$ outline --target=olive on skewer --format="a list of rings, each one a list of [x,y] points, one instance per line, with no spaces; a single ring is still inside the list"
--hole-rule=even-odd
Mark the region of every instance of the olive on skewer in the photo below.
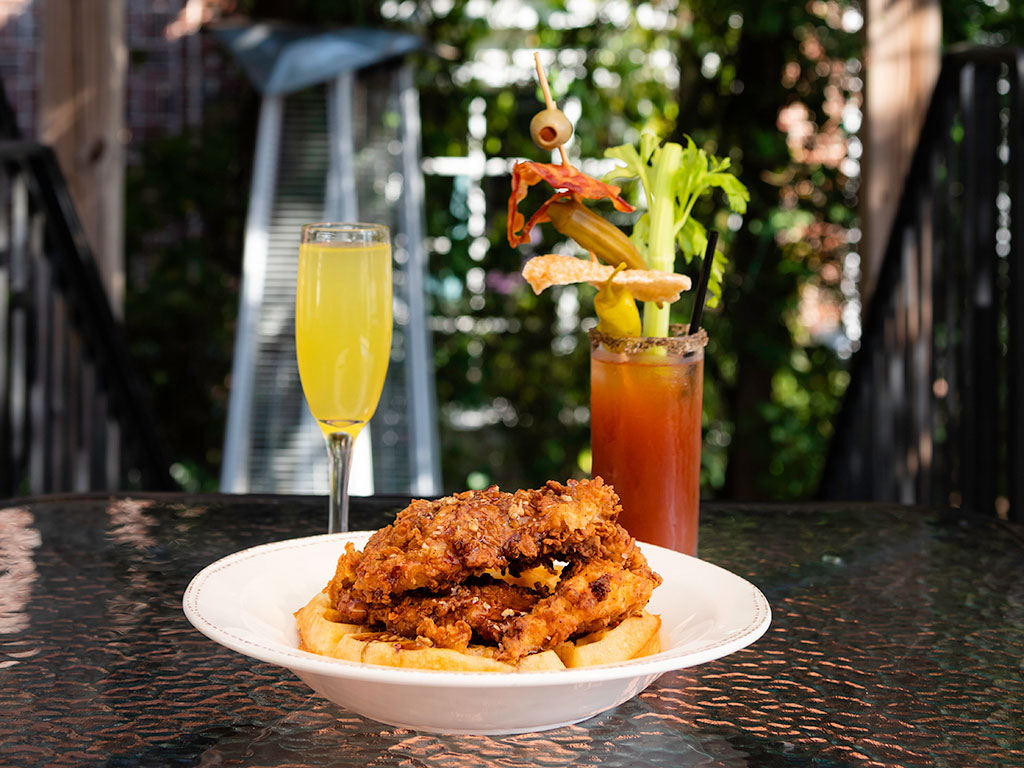
[[[550,151],[566,143],[571,137],[573,133],[573,126],[569,120],[562,111],[556,108],[546,108],[535,115],[532,119],[530,125],[530,131],[533,141],[539,148]]]

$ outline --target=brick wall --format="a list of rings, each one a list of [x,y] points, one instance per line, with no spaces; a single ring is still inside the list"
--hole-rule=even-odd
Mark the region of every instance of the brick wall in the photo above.
[[[128,162],[132,159],[131,147],[148,136],[176,134],[189,125],[197,125],[201,119],[205,100],[220,93],[226,56],[214,40],[198,31],[201,22],[215,14],[218,3],[207,0],[125,0],[125,29],[128,59],[125,101],[125,139],[129,147]],[[0,77],[26,136],[36,136],[39,77],[39,52],[42,36],[40,25],[42,0],[0,0]]]
[[[40,42],[38,0],[0,0],[0,74],[7,96],[15,111],[22,131],[28,136],[35,136],[38,81],[37,53]]]

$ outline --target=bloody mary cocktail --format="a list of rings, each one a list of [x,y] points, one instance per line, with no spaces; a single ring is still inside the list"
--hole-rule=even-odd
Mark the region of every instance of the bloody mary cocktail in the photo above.
[[[746,214],[749,191],[731,171],[731,158],[713,156],[687,136],[684,143],[665,141],[650,130],[642,132],[638,142],[607,148],[604,154],[618,163],[599,180],[572,166],[564,145],[573,128],[554,104],[538,53],[534,57],[546,108],[531,120],[531,135],[540,150],[559,150],[561,164],[527,161],[513,163],[507,222],[507,239],[512,248],[534,242],[530,231],[545,221],[589,255],[589,259],[548,254],[528,260],[522,273],[537,294],[554,285],[589,283],[599,289],[593,303],[600,322],[591,333],[591,401],[592,473],[614,486],[622,505],[619,521],[638,539],[696,555],[700,468],[703,356],[708,335],[698,328],[703,308],[717,306],[728,259],[717,249],[718,234],[690,216],[698,199],[720,190],[733,214]],[[676,273],[677,256],[690,265],[700,257],[700,275],[690,322],[685,329],[671,328],[672,305],[691,284],[689,276]],[[621,194],[620,182],[637,185],[637,202],[647,208],[638,215],[628,236],[583,201],[605,201],[624,214],[638,209]],[[520,209],[532,186],[543,182],[554,192],[527,217]]]
[[[692,336],[654,339],[632,338],[608,345],[600,341],[604,334],[591,333],[591,409],[592,473],[614,486],[623,507],[618,521],[637,539],[693,555],[697,555],[703,366],[703,350],[707,337],[702,330]]]

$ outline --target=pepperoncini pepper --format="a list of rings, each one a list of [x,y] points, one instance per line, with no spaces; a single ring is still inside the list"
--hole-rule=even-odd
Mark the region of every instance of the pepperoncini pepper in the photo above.
[[[614,336],[640,336],[642,327],[641,320],[636,303],[628,289],[613,284],[614,277],[627,266],[621,262],[609,277],[596,296],[594,302],[595,310],[599,319],[597,330],[603,333]]]
[[[566,200],[555,200],[548,205],[547,214],[556,230],[574,240],[586,250],[597,255],[605,263],[615,266],[623,263],[631,269],[645,269],[646,265],[636,248],[626,235],[618,228],[573,197]]]

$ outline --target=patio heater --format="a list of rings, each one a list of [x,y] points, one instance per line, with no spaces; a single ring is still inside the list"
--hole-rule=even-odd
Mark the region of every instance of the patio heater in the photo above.
[[[428,496],[438,494],[441,486],[431,341],[426,323],[424,229],[418,97],[405,56],[421,46],[415,36],[373,29],[312,30],[277,24],[218,25],[213,31],[236,57],[262,96],[244,244],[243,273],[220,489],[229,492],[328,493],[328,464],[322,433],[305,405],[295,358],[294,306],[300,225],[316,221],[371,221],[391,227],[394,264],[394,330],[391,362],[377,413],[355,444],[350,489],[354,495],[394,492]]]

